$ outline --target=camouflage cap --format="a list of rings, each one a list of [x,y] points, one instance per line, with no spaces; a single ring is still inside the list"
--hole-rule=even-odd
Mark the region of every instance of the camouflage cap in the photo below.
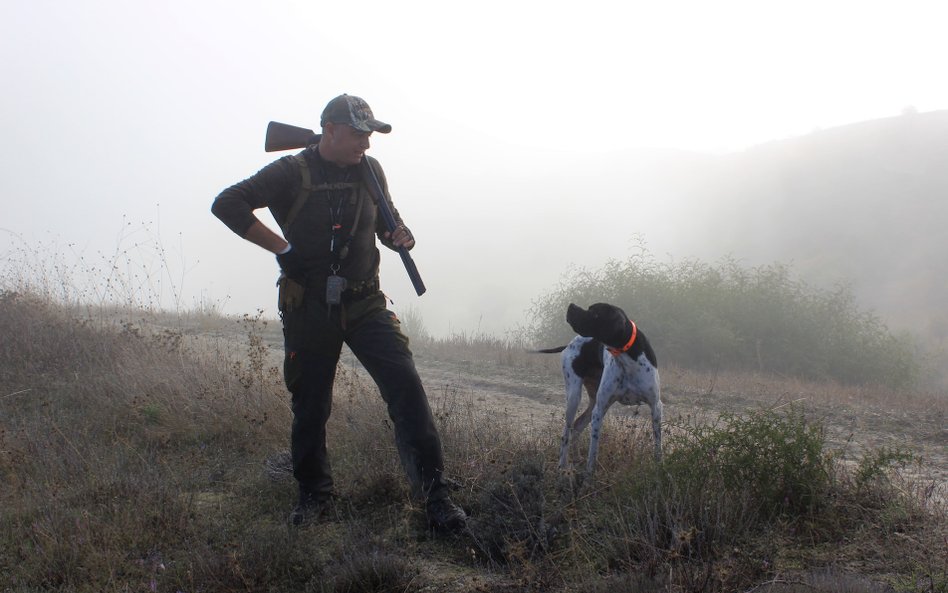
[[[321,116],[320,125],[328,123],[345,123],[362,132],[371,132],[390,133],[391,125],[375,119],[369,105],[360,97],[343,94],[332,99],[324,109]]]

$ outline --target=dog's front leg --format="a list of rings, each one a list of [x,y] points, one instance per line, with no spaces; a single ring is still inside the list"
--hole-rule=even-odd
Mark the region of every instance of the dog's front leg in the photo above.
[[[595,406],[592,412],[590,441],[587,464],[587,473],[592,474],[595,468],[598,451],[599,440],[605,415],[612,403],[621,379],[621,371],[613,361],[607,361],[605,367],[596,396]]]
[[[574,420],[581,400],[582,380],[569,368],[564,363],[564,379],[566,395],[566,400],[565,423],[563,435],[561,441],[561,447],[559,463],[559,468],[563,469],[567,467],[568,463],[569,444],[572,436]]]
[[[588,454],[587,467],[587,473],[591,475],[595,468],[598,451],[599,440],[603,422],[608,405],[602,403],[602,400],[597,398],[595,407],[592,413],[590,441]]]

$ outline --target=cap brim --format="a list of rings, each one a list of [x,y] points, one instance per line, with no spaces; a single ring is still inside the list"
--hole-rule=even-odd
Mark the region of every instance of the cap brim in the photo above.
[[[366,122],[369,128],[373,131],[385,134],[390,133],[392,129],[392,125],[373,119]]]
[[[351,123],[348,124],[355,129],[365,132],[377,132],[386,134],[390,132],[392,128],[389,124],[373,119],[361,121],[358,125]]]

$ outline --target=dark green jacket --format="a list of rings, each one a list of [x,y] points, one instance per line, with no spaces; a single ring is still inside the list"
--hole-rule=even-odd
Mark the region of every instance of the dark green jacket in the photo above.
[[[259,208],[268,208],[282,230],[284,237],[300,254],[306,263],[308,284],[316,286],[324,283],[332,265],[339,265],[338,273],[352,284],[377,278],[380,256],[376,244],[376,237],[390,249],[392,244],[382,237],[387,230],[361,177],[359,166],[339,167],[322,159],[314,144],[300,153],[307,162],[313,187],[333,183],[333,189],[317,189],[310,193],[290,225],[285,224],[287,216],[299,196],[302,181],[301,168],[295,156],[286,156],[271,163],[249,178],[226,189],[214,201],[211,212],[242,238],[257,219],[253,211]],[[376,172],[397,223],[402,221],[390,198],[384,174],[377,160],[366,156]],[[360,204],[361,193],[361,213],[353,234],[352,225],[356,218],[356,206]],[[348,242],[346,258],[339,260],[339,251]],[[338,188],[350,182],[352,187]],[[329,250],[332,243],[336,252]]]

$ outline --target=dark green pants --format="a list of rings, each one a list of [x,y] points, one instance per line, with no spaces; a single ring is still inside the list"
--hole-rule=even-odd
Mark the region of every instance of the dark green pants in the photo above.
[[[443,456],[441,443],[421,381],[416,370],[407,337],[400,331],[400,324],[393,313],[386,309],[384,294],[377,292],[356,302],[345,304],[342,312],[335,306],[329,314],[321,299],[306,296],[302,307],[283,314],[285,345],[284,379],[292,397],[293,420],[291,438],[291,447],[294,475],[299,484],[301,494],[318,500],[327,497],[332,490],[333,484],[326,443],[326,425],[331,412],[333,382],[343,343],[347,345],[377,384],[394,426],[396,445],[414,494],[431,499],[439,498],[448,494],[443,475]]]

